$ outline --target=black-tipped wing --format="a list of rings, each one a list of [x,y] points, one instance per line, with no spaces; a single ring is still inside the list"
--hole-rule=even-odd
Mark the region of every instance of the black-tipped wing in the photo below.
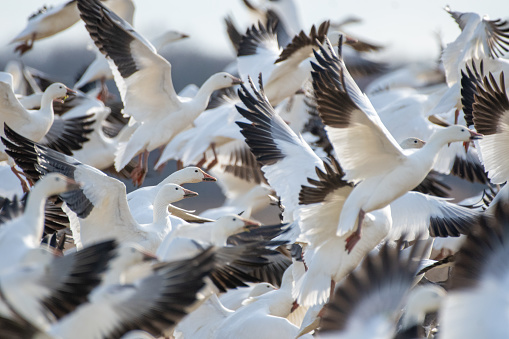
[[[266,181],[262,171],[261,170],[261,164],[258,163],[255,157],[249,148],[244,145],[244,147],[237,148],[233,149],[229,156],[229,162],[223,165],[223,170],[227,173],[229,173],[239,178],[248,182],[253,182],[258,184],[262,183],[266,183]]]
[[[216,261],[214,268],[209,276],[217,288],[222,292],[226,292],[226,290],[238,287],[245,287],[247,282],[258,282],[267,280],[259,280],[264,277],[268,280],[276,282],[281,279],[282,273],[278,270],[279,266],[270,265],[274,263],[271,257],[278,257],[282,254],[268,247],[275,247],[286,243],[285,242],[263,241],[240,245],[224,247],[217,249],[216,254]]]
[[[508,150],[507,145],[507,140],[508,136],[507,127],[509,124],[509,101],[505,87],[504,74],[502,71],[499,77],[499,84],[491,73],[483,78],[482,83],[482,87],[478,85],[473,106],[473,122],[476,130],[484,135],[484,139],[479,141],[480,150],[484,167],[488,172],[488,176],[494,184],[499,184],[505,182],[509,177],[509,159],[506,154]]]
[[[84,338],[118,338],[129,331],[139,329],[147,332],[154,336],[161,336],[165,330],[169,330],[187,314],[189,308],[197,299],[197,292],[205,285],[204,278],[212,268],[214,257],[213,250],[206,250],[191,259],[161,264],[154,268],[154,273],[138,281],[133,285],[121,285],[113,286],[108,290],[109,300],[101,302],[84,305],[70,316],[65,318],[53,327],[50,333],[58,337],[72,337],[72,333],[79,327]],[[84,318],[97,320],[91,322],[85,327],[80,325]]]
[[[311,53],[311,48],[317,46],[317,41],[323,43],[326,35],[328,31],[330,24],[329,20],[321,23],[317,30],[314,24],[311,29],[309,34],[307,34],[302,31],[294,37],[290,43],[285,47],[278,58],[275,62],[276,63],[284,61],[290,58],[297,53],[303,53],[307,55]]]
[[[482,88],[478,86],[474,104],[473,105],[473,119],[474,125],[477,131],[485,135],[490,135],[500,133],[502,128],[500,122],[505,121],[505,116],[509,114],[509,101],[505,87],[504,74],[503,71],[499,76],[499,85],[491,73],[483,78],[483,84]]]
[[[54,264],[39,283],[39,285],[49,289],[52,292],[40,301],[58,319],[71,312],[81,304],[87,301],[88,294],[101,282],[102,277],[102,273],[106,268],[110,260],[114,255],[114,251],[117,246],[116,241],[111,240],[91,245],[77,252],[60,257],[55,258]]]
[[[432,170],[428,174],[425,178],[417,187],[413,189],[413,191],[445,198],[450,196],[451,187],[445,183],[444,177],[437,172]]]
[[[323,202],[328,195],[337,189],[347,187],[354,187],[343,179],[344,173],[335,158],[331,158],[331,165],[325,162],[324,163],[325,171],[323,171],[317,167],[315,168],[318,180],[308,178],[308,181],[311,186],[301,185],[301,190],[299,193],[299,204],[305,205]]]
[[[246,56],[259,54],[262,50],[269,51],[275,51],[279,52],[279,47],[277,42],[277,38],[274,31],[276,23],[272,21],[264,25],[260,22],[256,25],[252,25],[246,32],[243,36],[239,44],[238,52],[237,57]]]
[[[154,47],[143,37],[136,32],[127,22],[105,7],[97,0],[81,0],[77,4],[86,27],[99,50],[113,61],[123,79],[124,84],[118,84],[122,100],[126,106],[125,113],[130,115],[140,122],[161,112],[157,110],[146,109],[156,102],[169,110],[180,107],[180,102],[174,89],[171,76],[171,65],[157,53]]]
[[[40,142],[43,145],[67,155],[72,155],[72,151],[81,149],[84,142],[89,140],[87,136],[89,134],[94,130],[90,127],[95,121],[91,119],[93,114],[83,116],[70,119],[63,119],[56,116],[52,125],[48,132]]]
[[[503,200],[497,203],[493,208],[493,214],[487,214],[481,217],[477,225],[467,237],[465,242],[456,255],[456,261],[450,283],[451,289],[464,289],[477,287],[483,279],[494,278],[501,281],[507,274],[508,270],[506,257],[509,255],[509,248],[508,244],[509,236],[509,204]]]
[[[237,122],[252,152],[263,166],[262,170],[269,183],[275,190],[288,210],[293,211],[298,205],[298,196],[300,188],[297,184],[305,184],[308,177],[315,178],[315,167],[323,168],[323,161],[316,155],[302,138],[296,135],[282,119],[277,115],[264,94],[263,89],[256,90],[253,83],[250,83],[254,94],[251,94],[244,85],[238,94],[246,108],[236,105],[238,112],[252,123]]]
[[[1,225],[22,215],[24,211],[24,204],[21,203],[16,194],[12,200],[2,197],[0,203],[0,228]]]
[[[335,53],[328,39],[326,39],[326,46],[320,46],[319,52],[315,51],[315,57],[318,63],[312,63],[313,69],[312,73],[314,94],[317,100],[319,114],[323,121],[341,166],[346,173],[345,180],[361,180],[372,176],[381,171],[391,171],[403,158],[403,151],[383,124],[368,98],[364,95],[348,72],[342,58]]]
[[[475,149],[470,150],[466,153],[458,153],[454,159],[453,165],[451,170],[451,174],[471,182],[478,182],[482,184],[486,184],[488,182],[488,178],[486,173],[484,167],[480,161]]]
[[[478,217],[481,212],[455,204],[449,202],[445,199],[432,196],[416,192],[408,192],[390,204],[393,221],[393,225],[388,236],[389,239],[399,239],[402,234],[407,234],[408,240],[412,240],[417,234],[428,234],[433,237],[446,237],[451,236],[456,237],[462,234],[467,234],[475,223]]]
[[[4,275],[0,281],[2,292],[6,302],[16,313],[21,315],[28,321],[33,322],[38,326],[42,326],[48,322],[53,322],[63,317],[73,311],[88,300],[88,295],[101,281],[101,274],[106,268],[109,261],[113,256],[113,251],[117,244],[113,241],[107,241],[93,245],[82,250],[62,257],[54,257],[51,263],[40,263],[46,267],[43,271],[38,267],[26,267],[12,273]]]
[[[255,228],[248,231],[238,233],[234,235],[229,236],[227,240],[227,244],[236,246],[239,245],[248,244],[263,241],[268,241],[273,239],[277,237],[290,231],[291,225],[285,224],[281,224],[277,225],[263,226]]]
[[[350,322],[356,321],[358,325],[368,323],[372,317],[385,317],[390,323],[393,316],[400,311],[402,302],[409,289],[412,287],[413,279],[416,273],[419,259],[423,258],[424,246],[415,246],[407,259],[401,255],[399,243],[395,249],[386,243],[377,255],[370,255],[364,260],[360,269],[351,273],[341,285],[335,290],[333,298],[325,307],[325,311],[320,324],[322,333],[345,330]]]
[[[233,21],[232,17],[228,16],[223,20],[225,21],[226,29],[229,38],[235,50],[238,52],[240,44],[242,37],[242,35],[238,30]]]
[[[470,67],[467,63],[465,71],[461,69],[461,100],[463,108],[464,115],[467,126],[471,126],[474,124],[473,119],[473,105],[475,101],[475,94],[477,94],[477,86],[482,86],[482,80],[484,76],[484,72],[483,61],[480,62],[478,71],[476,64],[473,60]]]

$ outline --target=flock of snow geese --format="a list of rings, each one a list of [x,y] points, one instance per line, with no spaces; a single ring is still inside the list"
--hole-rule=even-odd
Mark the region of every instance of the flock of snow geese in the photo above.
[[[12,40],[20,54],[29,53],[35,42],[82,21],[97,49],[96,58],[71,89],[43,73],[18,62],[11,62],[0,75],[1,165],[0,236],[0,338],[401,338],[509,338],[509,259],[509,196],[505,184],[509,176],[509,104],[504,77],[509,63],[502,55],[509,50],[509,22],[445,8],[461,28],[458,37],[442,49],[439,65],[398,67],[377,61],[373,52],[383,48],[343,33],[351,21],[318,23],[306,32],[295,18],[295,3],[290,0],[243,1],[256,20],[243,31],[230,16],[225,19],[227,33],[238,55],[225,71],[214,74],[199,87],[190,85],[177,94],[173,85],[171,64],[156,50],[188,35],[170,30],[151,44],[131,26],[135,7],[130,0],[74,0],[34,13],[23,31]],[[198,214],[171,204],[198,194],[181,185],[216,180],[227,198],[224,205]],[[130,178],[138,186],[142,186],[149,165],[148,156],[153,150],[160,154],[153,167],[161,168],[173,158],[180,168],[156,185],[139,188],[128,194],[120,178]],[[272,204],[280,208],[280,225],[261,225],[252,217]],[[106,80],[114,79],[121,101],[107,90]],[[458,204],[447,198],[466,198]]]

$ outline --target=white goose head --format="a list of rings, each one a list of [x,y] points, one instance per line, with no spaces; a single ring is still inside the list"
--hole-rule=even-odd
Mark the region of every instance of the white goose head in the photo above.
[[[179,177],[181,178],[182,182],[189,183],[196,183],[204,181],[216,181],[216,178],[206,173],[202,170],[200,168],[191,166],[192,167],[187,167],[178,171],[178,174],[182,176]]]
[[[259,283],[253,287],[248,296],[249,297],[256,297],[264,294],[271,291],[276,290],[276,287],[269,283],[263,282],[264,283]]]
[[[175,30],[169,30],[164,33],[156,38],[153,42],[153,44],[156,48],[157,50],[161,49],[166,46],[166,45],[179,40],[184,39],[189,37],[189,35],[183,33]]]
[[[49,173],[42,178],[33,188],[36,189],[43,190],[47,196],[55,195],[69,191],[74,190],[81,188],[80,184],[73,180],[61,174],[57,173]]]
[[[426,143],[426,142],[418,138],[414,137],[409,137],[411,138],[404,139],[400,144],[401,148],[406,149],[419,149],[423,147]]]
[[[181,200],[185,198],[191,197],[198,196],[198,193],[188,190],[176,184],[164,184],[159,191],[155,199],[156,201],[160,201],[167,204]]]
[[[483,135],[467,128],[467,127],[460,125],[454,125],[444,128],[443,133],[447,135],[448,142],[454,142],[458,141],[469,142],[473,140],[480,139],[484,136]]]
[[[215,229],[228,236],[243,231],[247,231],[254,227],[258,227],[261,225],[257,222],[251,221],[243,218],[238,215],[232,214],[230,215],[226,215],[218,219],[215,223]]]
[[[59,100],[62,102],[69,95],[74,93],[76,92],[66,87],[64,84],[60,83],[54,83],[48,87],[45,91],[43,96],[49,97],[53,100]]]
[[[224,72],[220,72],[211,76],[210,79],[216,89],[220,89],[230,87],[236,85],[241,84],[244,82],[242,80],[228,73]]]

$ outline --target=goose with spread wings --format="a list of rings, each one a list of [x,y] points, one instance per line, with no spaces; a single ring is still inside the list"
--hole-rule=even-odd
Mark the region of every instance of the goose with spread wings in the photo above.
[[[323,121],[339,162],[345,173],[344,179],[356,185],[345,202],[336,233],[342,235],[357,226],[356,230],[347,240],[347,248],[351,250],[360,239],[362,223],[366,213],[386,206],[419,184],[426,176],[437,159],[437,155],[441,148],[450,143],[460,141],[468,143],[474,139],[480,139],[482,135],[463,126],[453,125],[435,132],[421,149],[411,152],[403,150],[384,126],[368,98],[361,91],[348,72],[340,53],[337,56],[327,39],[325,45],[314,53],[318,63],[313,63],[313,86],[318,105],[318,112]]]
[[[134,156],[139,155],[140,160],[139,167],[131,173],[135,184],[140,185],[143,181],[147,170],[148,152],[167,144],[176,135],[185,129],[200,114],[205,110],[211,94],[215,90],[232,86],[241,83],[241,80],[225,72],[220,72],[213,75],[203,84],[194,98],[190,99],[179,97],[175,91],[171,75],[171,64],[157,53],[153,45],[146,39],[135,31],[128,23],[113,12],[105,7],[97,0],[84,0],[77,2],[81,17],[85,23],[86,27],[99,50],[109,58],[115,66],[113,72],[124,106],[124,114],[131,116],[131,125],[139,123],[127,142],[120,143],[116,154],[115,165],[117,171],[123,168]]]

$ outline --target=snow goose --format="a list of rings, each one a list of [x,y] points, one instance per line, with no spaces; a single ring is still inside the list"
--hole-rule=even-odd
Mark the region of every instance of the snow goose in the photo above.
[[[451,111],[455,112],[454,119],[455,124],[458,120],[459,110],[461,110],[460,80],[461,72],[468,60],[472,59],[477,61],[484,59],[494,61],[492,67],[499,67],[504,63],[506,70],[509,65],[504,59],[497,59],[506,52],[509,45],[508,22],[500,19],[494,20],[489,20],[488,16],[482,16],[476,13],[468,12],[465,13],[453,11],[448,6],[444,9],[454,18],[461,30],[460,35],[454,41],[447,45],[442,54],[441,59],[444,66],[447,83],[449,89],[443,96],[440,101],[430,113],[435,114],[445,113]]]
[[[176,338],[209,338],[211,334],[215,331],[222,321],[244,305],[239,303],[250,298],[255,298],[271,291],[277,290],[272,285],[265,283],[260,283],[247,287],[243,287],[229,290],[218,298],[215,294],[209,298],[197,309],[192,312],[177,325],[174,334]],[[239,298],[240,294],[244,297]]]
[[[44,6],[29,17],[27,25],[10,43],[23,42],[15,48],[15,51],[19,51],[21,55],[30,50],[33,46],[34,41],[48,37],[60,32],[70,27],[79,21],[79,13],[76,0],[71,0],[55,6]],[[131,0],[108,0],[107,5],[120,14],[131,23],[134,10],[134,6]]]
[[[329,27],[329,22],[325,21],[317,28],[313,25],[308,36],[302,31],[294,37],[291,43],[282,50],[279,49],[276,35],[274,31],[275,23],[270,21],[266,27],[260,23],[249,28],[241,40],[237,59],[239,71],[242,79],[246,81],[248,76],[254,77],[261,72],[263,76],[266,93],[272,105],[276,106],[284,99],[291,96],[300,90],[305,81],[309,79],[311,68],[308,59],[312,57],[312,48],[316,46],[316,40],[323,42]]]
[[[131,330],[143,330],[155,336],[161,336],[164,332],[169,330],[187,314],[189,309],[197,299],[197,293],[205,284],[204,279],[211,269],[214,261],[214,254],[213,250],[207,250],[188,260],[166,263],[153,267],[152,274],[131,284],[110,286],[109,293],[99,300],[83,305],[51,327],[48,332],[55,337],[71,337],[79,339],[102,337],[119,337]]]
[[[493,205],[494,213],[490,216],[481,217],[477,226],[467,237],[466,241],[457,254],[455,264],[449,284],[449,293],[443,302],[439,318],[441,336],[448,338],[470,338],[483,337],[502,338],[508,336],[509,332],[506,326],[499,326],[507,322],[507,312],[503,311],[507,309],[507,300],[505,289],[508,274],[506,257],[508,252],[507,242],[509,233],[509,214],[507,195],[501,200]],[[468,319],[477,319],[469,323]]]
[[[0,285],[2,289],[2,305],[10,308],[12,313],[2,315],[14,318],[21,316],[41,329],[46,329],[57,320],[70,313],[87,300],[89,293],[101,282],[101,275],[114,255],[116,243],[112,240],[96,244],[79,251],[60,257],[42,249],[31,251],[18,266],[13,261],[10,270],[4,270],[0,277]]]
[[[140,35],[126,22],[95,0],[88,0],[78,2],[81,15],[92,38],[101,52],[111,59],[120,75],[115,77],[124,103],[124,113],[130,116],[140,123],[127,142],[120,144],[116,155],[115,168],[120,171],[134,156],[140,154],[139,168],[131,173],[136,184],[140,185],[146,173],[148,157],[148,152],[168,143],[177,134],[186,128],[206,107],[211,94],[215,90],[232,86],[242,81],[225,72],[215,73],[203,84],[195,97],[190,100],[185,100],[178,97],[174,89],[171,77],[171,64],[154,51],[156,50],[145,38]]]
[[[69,221],[67,215],[62,211],[61,207],[63,202],[58,199],[51,198],[46,201],[44,213],[44,227],[43,236],[50,234],[52,234],[69,227]],[[25,194],[19,201],[16,194],[13,199],[5,198],[0,198],[0,223],[4,223],[21,215],[26,207],[28,194]]]
[[[47,88],[42,97],[41,102],[40,109],[34,111],[25,109],[16,97],[10,84],[5,82],[0,82],[0,90],[2,94],[2,100],[0,103],[0,117],[2,124],[7,124],[13,129],[22,135],[37,142],[43,138],[49,130],[54,120],[52,101],[56,99],[62,99],[69,95],[72,90],[68,89],[64,84],[58,83],[53,84]],[[6,160],[5,153],[2,153],[3,157],[2,160]]]
[[[241,137],[233,122],[238,118],[238,114],[234,107],[239,101],[237,94],[230,88],[222,90],[220,94],[210,100],[207,110],[201,114],[194,120],[192,128],[182,132],[174,138],[166,147],[157,162],[155,168],[158,168],[171,159],[175,159],[182,162],[183,166],[187,166],[191,164],[196,164],[199,168],[206,161],[205,152],[211,147],[215,149],[230,141],[235,140]],[[208,164],[207,168],[212,168],[215,164]],[[214,160],[217,162],[217,155]]]
[[[60,174],[55,173],[46,177],[34,186],[28,198],[27,204],[24,213],[20,216],[4,224],[0,229],[0,245],[1,251],[5,254],[0,262],[0,271],[8,267],[21,260],[28,250],[39,247],[40,242],[42,238],[44,226],[44,208],[46,200],[49,196],[69,191],[78,189],[79,185],[74,181]]]
[[[164,185],[172,183],[174,184],[181,185],[188,183],[209,182],[215,182],[216,178],[206,173],[197,167],[188,167],[181,170],[174,172],[164,179],[158,185],[142,187],[127,194],[127,200],[131,211],[136,221],[141,224],[152,222],[152,213],[154,200],[159,191]]]
[[[238,106],[239,112],[253,123],[238,123],[248,144],[258,160],[263,164],[262,168],[269,182],[280,196],[285,209],[285,219],[296,219],[301,232],[294,237],[307,244],[304,256],[309,271],[296,283],[296,296],[299,304],[310,306],[326,302],[329,294],[331,281],[339,281],[360,262],[364,256],[389,234],[392,219],[394,228],[391,232],[391,238],[397,239],[404,232],[413,238],[416,234],[426,232],[432,236],[457,236],[468,231],[468,220],[477,214],[471,210],[449,203],[444,200],[413,192],[393,201],[395,212],[390,215],[388,210],[375,212],[366,219],[366,226],[370,228],[357,246],[348,254],[344,249],[348,232],[340,237],[335,234],[343,204],[353,189],[352,185],[343,180],[344,173],[333,157],[330,164],[321,160],[300,137],[296,135],[274,111],[263,94],[263,89],[258,92],[251,83],[254,95],[250,94],[243,85],[239,95],[247,109]]]
[[[457,37],[455,41],[447,45],[442,54],[442,60],[446,73],[447,84],[450,86],[460,81],[460,72],[464,65],[469,59],[474,58],[478,59],[484,57],[498,58],[507,50],[509,35],[507,32],[508,22],[500,19],[495,20],[491,20],[486,16],[482,17],[476,13],[469,12],[461,13],[463,12],[452,11],[448,6],[444,9],[452,16],[459,26],[461,30],[461,34]]]
[[[253,298],[246,305],[224,319],[213,333],[212,338],[235,338],[239,337],[248,338],[285,338],[296,337],[298,333],[299,328],[286,319],[295,308],[294,300],[291,292],[293,285],[293,271],[291,266],[285,271],[281,288]],[[305,338],[311,338],[310,334],[302,337]]]
[[[242,287],[234,290],[230,290],[224,294],[219,297],[220,302],[227,308],[234,311],[238,309],[243,306],[242,303],[245,299],[256,297],[276,289],[277,288],[269,283],[259,283],[257,284],[253,284],[248,287]]]
[[[201,241],[216,246],[226,246],[227,238],[232,235],[243,231],[247,231],[252,228],[260,226],[260,224],[243,218],[238,215],[225,215],[213,222],[201,224],[183,224],[179,225],[170,232],[164,242],[170,244],[165,246],[171,247],[171,243],[172,239],[179,238],[187,238],[196,241]],[[164,244],[160,245],[164,247]]]
[[[96,48],[96,57],[77,81],[74,86],[74,89],[79,89],[89,83],[96,80],[100,80],[104,92],[105,82],[106,80],[113,79],[113,75],[107,58],[98,50]],[[164,33],[152,41],[157,51],[163,48],[168,44],[189,37],[188,35],[174,30],[171,30]],[[107,96],[101,92],[101,98],[106,99]]]
[[[83,188],[68,195],[60,196],[66,204],[64,208],[70,219],[74,240],[78,248],[89,242],[112,237],[124,241],[134,241],[154,252],[164,237],[171,229],[171,223],[167,205],[171,203],[198,194],[174,184],[168,184],[159,190],[155,198],[152,223],[141,225],[135,221],[129,209],[127,201],[125,184],[90,166],[81,163],[73,158],[39,145],[18,135],[15,136],[17,144],[9,143],[12,148],[11,154],[17,158],[18,163],[24,169],[26,174],[36,178],[49,172],[61,172],[83,182]]]
[[[395,247],[385,244],[377,255],[371,255],[366,258],[359,270],[352,272],[335,291],[334,296],[330,303],[326,304],[320,324],[319,338],[393,338],[396,332],[397,319],[413,285],[419,262],[423,255],[425,246],[414,246],[408,258],[400,253],[401,242]]]
[[[269,206],[273,202],[273,198],[269,195],[272,194],[272,189],[268,186],[264,184],[257,185],[234,201],[226,200],[224,204],[220,207],[206,210],[199,214],[201,217],[210,218],[218,218],[223,215],[228,214],[237,214],[242,213],[242,216],[249,218],[255,213]]]
[[[33,46],[34,41],[48,37],[66,29],[76,23],[79,19],[79,13],[76,6],[76,1],[72,0],[53,7],[44,6],[28,18],[28,24],[10,43],[23,42],[15,48],[15,51],[19,51],[21,55],[30,50]]]
[[[69,93],[74,92],[61,83],[56,83],[49,86],[41,97],[38,110],[27,110],[23,107],[15,96],[9,81],[7,82],[0,82],[0,90],[3,99],[0,105],[0,122],[5,126],[9,125],[20,134],[32,140],[39,141],[51,148],[57,149],[67,154],[72,154],[72,151],[81,148],[83,142],[88,140],[86,136],[92,131],[87,127],[92,123],[91,115],[84,115],[66,121],[62,119],[54,117],[53,108],[53,100],[66,97]],[[0,160],[8,160],[12,170],[21,182],[24,192],[28,191],[28,186],[20,176],[14,165],[5,152],[5,146],[0,142]],[[4,135],[3,128],[0,134]]]
[[[317,99],[319,112],[345,174],[345,180],[351,181],[357,184],[345,202],[344,211],[341,215],[337,230],[338,236],[343,234],[357,225],[356,231],[347,240],[347,248],[351,250],[360,238],[362,223],[365,213],[384,207],[420,183],[431,169],[436,160],[438,151],[446,144],[457,141],[469,142],[483,136],[461,125],[454,125],[434,133],[423,148],[411,154],[404,152],[384,126],[368,99],[360,90],[349,74],[342,59],[335,54],[330,43],[326,40],[327,49],[320,45],[320,53],[314,52],[318,63],[313,65],[313,85]]]
[[[422,89],[394,98],[392,94],[402,92],[399,90],[393,90],[389,92],[381,92],[369,97],[382,122],[397,142],[401,144],[401,140],[410,136],[419,138],[424,140],[428,140],[434,132],[450,125],[444,121],[440,126],[429,121],[436,118],[436,116],[430,116],[430,111],[436,103],[437,93],[432,89]],[[433,167],[433,170],[446,175],[451,174],[472,182],[487,183],[487,178],[479,161],[475,148],[469,148],[466,154],[459,144],[454,144],[449,147],[443,147],[440,151],[439,156]]]

